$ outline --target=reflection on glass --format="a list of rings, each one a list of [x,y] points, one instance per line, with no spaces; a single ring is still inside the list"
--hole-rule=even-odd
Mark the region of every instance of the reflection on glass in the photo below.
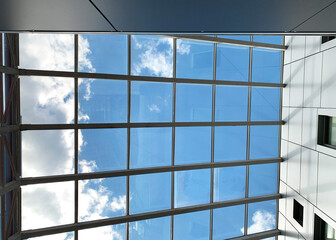
[[[49,227],[59,225],[74,223],[74,184],[73,180],[68,182],[63,182],[22,186],[22,230]]]
[[[245,210],[245,205],[239,205],[235,206],[228,207],[215,209],[213,211],[213,240],[220,240],[232,238],[242,236],[244,233]]]
[[[208,239],[209,235],[210,228],[209,224],[210,216],[210,212],[208,209],[207,211],[203,211],[184,214],[176,215],[174,217],[174,237],[172,237],[176,240],[201,240]]]
[[[253,87],[252,89],[251,108],[251,120],[254,121],[279,121],[280,96],[280,89],[276,88],[265,88]]]
[[[126,229],[126,224],[116,224],[118,225],[107,226],[95,228],[92,228],[78,231],[78,240],[97,239],[103,239],[101,240],[109,239],[126,240],[126,235],[125,237]]]
[[[212,109],[212,85],[185,84],[176,84],[176,122],[187,122],[189,121],[194,122],[211,121]]]
[[[74,173],[74,130],[46,130],[42,131],[28,131],[22,132],[22,177],[33,177]]]
[[[79,84],[79,97],[79,123],[123,123],[127,121],[127,82],[120,80],[102,80],[80,79]]]
[[[252,71],[252,81],[255,82],[279,83],[280,83],[281,77],[281,60],[282,52],[278,50],[271,50],[267,49],[253,48]]]
[[[209,203],[210,199],[210,169],[200,169],[202,170],[197,170],[181,171],[175,172],[175,194],[174,207],[181,207],[193,205]]]
[[[213,57],[214,47],[213,43],[208,43],[196,41],[185,40],[177,39],[176,60],[177,60],[176,69],[176,73],[178,78],[203,79],[213,79]]]
[[[283,36],[270,36],[260,35],[256,35],[258,36],[253,36],[253,41],[256,42],[266,43],[273,44],[282,45]]]
[[[329,144],[335,146],[336,148],[336,117],[330,117],[329,120],[329,127],[327,136],[329,137],[328,142]]]
[[[84,144],[79,147],[79,173],[88,172],[107,171],[125,169],[127,160],[127,129],[86,129],[80,130],[83,137]]]
[[[161,173],[130,176],[130,214],[134,214],[139,213],[155,211],[167,209],[171,208],[171,172]]]
[[[245,193],[246,171],[246,166],[237,166],[239,167],[234,167],[214,168],[214,201],[218,202],[219,201],[223,201],[243,198],[245,197]]]
[[[131,122],[168,122],[172,121],[172,93],[173,89],[171,83],[164,83],[142,82],[132,82],[131,87]]]
[[[131,168],[139,168],[161,166],[166,166],[171,164],[172,134],[172,128],[131,128],[130,164]]]
[[[215,121],[247,121],[248,96],[248,87],[226,86],[216,86],[216,92],[215,115]]]
[[[217,44],[217,55],[216,78],[217,80],[238,81],[248,81],[249,77],[249,48],[247,47],[236,46],[221,44]]]
[[[211,161],[211,127],[175,127],[175,165],[183,164],[202,163]]]
[[[173,39],[169,38],[154,36],[132,35],[131,38],[131,74],[134,75],[146,76],[169,77],[173,77]]]
[[[170,233],[171,217],[164,217],[160,218],[157,218],[139,221],[134,222],[130,222],[129,229],[130,233],[130,240],[152,240],[156,239],[169,240],[170,238]]]
[[[121,216],[125,215],[126,211],[126,177],[116,177],[112,178],[98,179],[87,180],[83,180],[79,181],[78,213],[79,217],[79,221],[87,221],[100,219]]]
[[[247,133],[247,126],[219,126],[215,128],[214,154],[214,161],[217,162],[227,161],[244,160],[246,159],[246,155]]]
[[[20,83],[20,98],[22,123],[33,124],[59,124],[72,123],[74,119],[74,80],[71,78],[34,77],[28,77],[22,76]]]
[[[249,168],[249,197],[253,197],[257,196],[268,195],[277,193],[277,182],[278,164],[276,163],[271,163],[273,164],[269,164],[251,165]]]
[[[78,59],[79,61],[79,71],[84,72],[95,72],[99,73],[120,74],[127,75],[127,35],[103,34],[83,34],[78,37],[79,51]],[[91,65],[87,63],[89,61]]]
[[[248,226],[247,233],[250,234],[271,230],[275,229],[276,217],[276,200],[272,200],[270,201],[266,201],[248,204]]]
[[[273,158],[277,158],[279,154],[278,151],[278,142],[279,126],[275,125],[269,125],[267,126],[250,126],[250,159],[256,159]]]

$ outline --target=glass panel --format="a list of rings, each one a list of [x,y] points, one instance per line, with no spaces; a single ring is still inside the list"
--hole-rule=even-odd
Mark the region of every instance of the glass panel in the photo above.
[[[202,42],[177,39],[176,60],[177,60],[176,69],[176,73],[178,78],[203,79],[213,79],[213,61],[214,43],[208,43]]]
[[[145,220],[141,221],[131,222],[129,227],[130,231],[130,239],[133,240],[152,240],[157,239],[168,240],[170,239],[171,217],[161,217],[163,218],[158,218]]]
[[[20,67],[30,69],[54,70],[61,71],[74,71],[74,34],[40,34],[36,33],[32,34],[19,33],[19,51]],[[84,48],[83,51],[87,51],[87,48]]]
[[[239,166],[235,167],[214,168],[214,201],[218,202],[219,201],[223,201],[244,198],[245,196],[246,171],[246,166]]]
[[[231,45],[219,44],[217,46],[217,64],[216,69],[217,67],[216,78],[217,80],[238,81],[248,81],[249,77],[249,48],[247,47],[235,46]]]
[[[193,205],[209,203],[210,199],[210,169],[204,169],[200,170],[196,170],[182,171],[175,172],[175,194],[174,207],[181,207]]]
[[[257,36],[253,36],[253,41],[256,42],[266,43],[273,44],[283,45],[282,43],[283,37],[281,36],[267,36],[259,35]]]
[[[251,111],[251,120],[254,121],[279,121],[280,96],[280,89],[276,88],[266,88],[252,87]]]
[[[74,232],[67,232],[69,233],[64,233],[48,235],[39,237],[30,238],[28,239],[37,240],[67,240],[74,239]]]
[[[79,52],[78,57],[79,71],[84,72],[95,72],[99,73],[120,74],[127,75],[127,35],[103,34],[99,34],[95,35],[91,34],[83,34],[78,37]]]
[[[148,76],[169,77],[173,77],[173,39],[164,37],[150,36],[132,35],[131,40],[131,74],[134,75]]]
[[[175,127],[175,165],[183,164],[202,163],[211,161],[211,127]]]
[[[169,209],[171,206],[171,172],[161,173],[130,176],[130,214],[135,214],[139,213]]]
[[[248,97],[248,87],[224,86],[216,86],[216,93],[215,116],[215,121],[247,121]]]
[[[217,162],[228,161],[241,160],[245,160],[246,158],[247,131],[247,126],[220,126],[215,128],[214,154],[214,161]]]
[[[131,122],[168,122],[172,121],[172,100],[173,88],[171,83],[164,83],[142,82],[132,82],[131,87]]]
[[[43,131],[28,131],[22,132],[22,173],[23,177],[33,177],[74,173],[74,130],[47,130]]]
[[[80,141],[86,144],[80,144],[79,149],[79,173],[88,172],[107,171],[125,169],[127,161],[127,129],[119,129],[85,129],[79,130],[79,137]]]
[[[83,79],[79,79],[79,115],[79,123],[110,123],[127,122],[127,82],[120,80],[101,80]]]
[[[119,224],[117,225],[107,226],[95,228],[92,228],[78,231],[78,239],[80,240],[95,239],[99,239],[103,240],[107,239],[126,240],[126,235],[125,237],[126,229],[126,224]]]
[[[276,200],[270,200],[272,201],[267,201],[248,204],[248,226],[247,233],[250,234],[271,230],[275,229],[276,217]]]
[[[262,49],[258,48],[253,48],[252,72],[252,81],[255,82],[279,83],[280,83],[281,77],[281,60],[282,52],[277,50]]]
[[[248,35],[218,35],[219,39],[220,38],[232,39],[237,40],[250,41],[250,36]]]
[[[172,128],[135,128],[131,130],[131,141],[130,164],[131,168],[139,168],[161,166],[166,166],[171,164],[172,138]]]
[[[279,126],[275,125],[270,125],[268,126],[250,126],[250,159],[276,158],[279,156],[278,149],[278,143]]]
[[[239,206],[234,206],[222,208],[214,209],[213,212],[213,240],[220,240],[237,237],[244,235],[245,208],[245,205],[237,205]]]
[[[210,216],[210,211],[206,211],[196,212],[184,214],[182,214],[174,216],[174,240],[202,240],[209,239],[209,234],[210,228],[209,224]]]
[[[39,77],[28,77],[22,76],[20,83],[20,101],[21,107],[20,107],[22,119],[22,123],[35,124],[59,124],[72,123],[74,120],[74,79],[70,78]]]
[[[187,122],[189,121],[194,122],[211,121],[212,113],[212,85],[184,84],[176,84],[176,122]]]
[[[113,178],[97,179],[89,180],[85,180],[79,181],[79,194],[78,207],[79,221],[87,221],[100,219],[121,216],[125,215],[126,211],[126,177],[117,177]]]
[[[74,221],[74,184],[73,180],[68,182],[41,184],[22,186],[22,230],[34,229],[73,223]]]
[[[330,121],[329,124],[329,131],[328,129],[329,133],[326,135],[329,137],[328,142],[329,143],[334,146],[336,146],[336,117],[330,117],[329,120]]]
[[[251,165],[249,168],[249,197],[252,197],[266,195],[275,194],[277,193],[278,165],[277,163],[271,163],[273,164],[269,164]]]

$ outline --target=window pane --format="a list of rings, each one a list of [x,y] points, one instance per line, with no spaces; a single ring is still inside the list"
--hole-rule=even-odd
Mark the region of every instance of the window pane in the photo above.
[[[276,88],[264,88],[254,87],[252,88],[251,111],[251,120],[254,121],[279,121],[280,96],[280,89]]]
[[[177,44],[176,57],[177,61],[176,68],[176,73],[178,78],[203,79],[213,79],[213,52],[214,47],[213,43],[206,43],[202,42],[185,40],[177,39]]]
[[[249,77],[249,47],[231,46],[233,45],[217,44],[217,64],[216,69],[217,67],[216,78],[217,80],[238,81],[248,81]]]
[[[126,229],[126,224],[116,224],[118,225],[107,226],[95,228],[92,228],[78,231],[78,240],[97,239],[103,239],[101,240],[109,239],[126,240],[126,235],[125,237]]]
[[[84,72],[95,72],[99,73],[120,74],[127,75],[127,35],[103,34],[99,34],[95,35],[91,34],[84,34],[79,36],[78,40],[79,48],[79,52],[78,56],[79,62],[79,71]],[[90,64],[88,64],[88,60]]]
[[[329,144],[335,146],[336,146],[336,117],[330,117],[329,120],[329,125],[328,134],[327,134],[329,138],[328,141]]]
[[[22,230],[34,229],[73,223],[74,221],[74,184],[73,180],[68,182],[41,184],[22,186]]]
[[[220,38],[232,39],[237,40],[250,41],[250,36],[248,35],[218,35],[219,39]]]
[[[28,131],[22,132],[22,173],[23,177],[34,177],[52,175],[67,174],[74,173],[74,130],[46,130],[44,131]]]
[[[246,171],[246,166],[237,166],[239,167],[234,167],[214,168],[214,201],[218,202],[219,201],[223,201],[243,198],[245,197],[245,193]]]
[[[222,208],[214,209],[213,212],[213,240],[220,240],[237,237],[244,235],[244,231],[245,209],[245,205],[237,205],[239,206],[234,206]]]
[[[173,39],[164,37],[150,36],[132,35],[131,50],[131,71],[132,75],[148,76],[169,77],[173,77]]]
[[[210,85],[185,84],[176,84],[176,122],[185,122],[189,121],[196,122],[207,121],[211,121],[212,113],[212,86]]]
[[[193,205],[209,203],[210,199],[210,169],[203,169],[201,170],[197,170],[181,171],[175,172],[175,198],[174,203],[175,201],[174,207],[181,207]]]
[[[33,124],[59,124],[72,123],[74,120],[74,79],[70,78],[39,77],[30,77],[20,76],[20,101],[21,107],[20,107],[22,119],[22,123]]]
[[[78,207],[79,221],[87,221],[100,219],[121,216],[125,215],[126,211],[126,177],[116,177],[112,178],[98,179],[89,180],[85,180],[79,181],[79,194]]]
[[[131,168],[139,168],[161,166],[166,166],[171,164],[172,138],[172,128],[135,128],[131,130],[131,141],[130,164]]]
[[[79,173],[88,172],[92,172],[105,171],[125,169],[127,161],[127,129],[119,129],[83,129],[78,131],[82,136],[82,141],[86,143],[79,146]]]
[[[276,158],[279,156],[278,152],[279,130],[279,126],[275,125],[271,125],[267,126],[251,126],[250,129],[250,159]]]
[[[211,127],[175,127],[175,165],[183,164],[202,163],[211,161]]]
[[[132,82],[131,87],[131,122],[168,122],[172,121],[172,92],[173,88],[171,83],[164,83],[142,82]]]
[[[117,123],[122,122],[122,123],[127,121],[127,82],[120,80],[102,80],[80,79],[79,82],[79,123]]]
[[[251,234],[275,229],[276,217],[276,200],[270,200],[272,201],[267,201],[248,204],[248,234]]]
[[[130,239],[133,240],[150,240],[155,239],[170,240],[171,217],[164,217],[160,218],[157,218],[140,221],[132,222],[128,223],[131,225],[129,226],[130,232]]]
[[[209,233],[210,229],[209,225],[210,215],[210,211],[206,211],[196,212],[184,214],[182,214],[174,216],[174,240],[201,240],[208,239],[209,237]]]
[[[217,162],[228,161],[241,160],[245,160],[246,158],[247,131],[247,126],[220,126],[215,128],[214,154],[214,161]]]
[[[271,44],[275,44],[282,45],[283,36],[267,36],[260,35],[256,36],[253,36],[253,41],[256,42],[267,43]]]
[[[278,165],[277,163],[271,163],[273,164],[269,164],[251,165],[249,168],[249,197],[253,197],[257,196],[275,194],[277,193]]]
[[[248,96],[248,87],[224,86],[216,86],[216,93],[215,116],[215,121],[247,121]]]
[[[67,233],[62,233],[49,235],[38,237],[29,238],[29,240],[31,239],[32,240],[58,240],[62,239],[60,240],[74,239],[74,232],[69,232]]]
[[[161,173],[130,176],[130,213],[132,214],[169,209],[171,206],[171,172]]]
[[[252,82],[257,82],[280,83],[281,75],[281,55],[282,55],[281,51],[275,50],[253,48],[252,72]]]

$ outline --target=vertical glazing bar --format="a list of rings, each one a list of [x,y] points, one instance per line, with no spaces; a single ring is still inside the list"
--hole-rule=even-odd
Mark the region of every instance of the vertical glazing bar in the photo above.
[[[0,183],[3,188],[5,184],[4,171],[4,147],[3,142],[1,137],[0,140]],[[4,195],[1,198],[1,239],[5,239],[4,233],[5,231],[5,195]],[[0,119],[2,119],[3,115],[3,96],[4,98],[3,91],[3,75],[1,72],[0,77]],[[1,67],[3,64],[3,43],[2,45],[3,38],[2,40],[3,35],[4,34],[0,33],[0,61]]]
[[[74,104],[74,123],[76,127],[78,123],[78,78],[74,78],[74,95],[75,99]],[[74,166],[75,174],[78,174],[78,128],[76,128],[75,131],[74,158]],[[78,36],[76,33],[74,36],[74,71],[78,73]],[[78,190],[78,180],[76,180],[75,183],[75,207],[75,215],[74,217],[75,223],[78,223],[78,200],[79,202],[78,195],[79,195]],[[76,230],[75,233],[75,240],[78,240],[78,230]]]
[[[250,155],[250,126],[247,126],[247,134],[246,153],[246,159],[248,162]],[[251,46],[249,49],[249,82],[252,82],[252,59],[253,49]],[[251,87],[248,87],[248,110],[247,121],[249,122],[251,119],[251,91],[252,91]],[[249,188],[249,167],[247,164],[246,169],[246,173],[245,192],[245,198],[248,198]],[[244,231],[244,235],[247,235],[248,221],[248,204],[246,204],[245,207],[245,216]],[[250,41],[253,41],[253,36],[250,36]]]
[[[131,81],[127,79],[127,89],[128,87],[127,94],[128,100],[127,105],[128,103],[127,114],[127,123],[130,123],[131,119]],[[127,72],[129,76],[131,73],[131,35],[127,35],[127,57],[128,55],[127,64]],[[130,193],[130,178],[128,175],[126,178],[126,215],[129,215]],[[128,127],[127,130],[127,169],[130,169],[130,133],[131,135],[130,127]],[[126,226],[126,240],[129,240],[129,224],[127,221]]]

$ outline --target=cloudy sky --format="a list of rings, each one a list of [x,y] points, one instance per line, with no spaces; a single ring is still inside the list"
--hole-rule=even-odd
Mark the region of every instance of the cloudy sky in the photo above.
[[[247,121],[248,88],[242,87],[216,86],[216,96],[212,95],[212,85],[176,84],[176,122],[211,121],[212,111],[212,97],[216,99],[215,121]],[[74,79],[46,77],[21,77],[21,111],[23,123],[74,123]],[[52,131],[28,131],[23,133],[22,153],[23,177],[29,177],[74,173],[74,130],[56,130]],[[25,186],[22,190],[22,212],[23,230],[72,223],[74,219],[74,182]],[[78,119],[80,123],[127,123],[127,82],[90,79],[79,79],[79,114]],[[127,157],[127,129],[91,129],[79,131],[79,172],[90,172],[125,169]],[[20,34],[20,68],[74,71],[74,36],[66,34]],[[85,221],[125,215],[126,203],[126,177],[79,181],[79,221]],[[127,74],[127,37],[123,35],[80,35],[79,40],[79,71],[90,72]],[[173,77],[173,40],[168,38],[149,36],[131,36],[131,75]],[[131,122],[172,122],[173,87],[171,83],[140,82],[131,83]],[[130,130],[130,168],[171,165],[172,128],[142,128]],[[171,173],[158,173],[130,177],[130,214],[169,209],[171,205]],[[176,73],[179,78],[213,79],[213,44],[177,40],[177,61]],[[211,162],[211,127],[181,127],[176,129],[175,150],[175,165]],[[204,170],[175,172],[175,193],[174,206],[179,207],[210,202],[210,170]],[[247,127],[216,127],[214,161],[246,160]],[[247,81],[249,49],[242,47],[230,47],[222,45],[218,47],[216,77],[221,80]],[[215,168],[214,201],[220,201],[243,198],[245,193],[246,167]],[[174,239],[207,239],[209,235],[209,210],[176,216],[174,222]],[[214,239],[241,236],[244,223],[244,205],[214,210]],[[252,159],[278,157],[278,127],[268,126],[253,126],[251,130],[251,150],[249,154]],[[276,89],[252,88],[252,120],[278,120],[280,91]],[[277,165],[273,163],[250,167],[249,197],[276,193]],[[253,81],[280,82],[280,56],[278,52],[256,50],[254,54]],[[170,217],[130,223],[130,239],[170,239]],[[249,204],[248,234],[275,228],[275,201]],[[79,239],[125,239],[125,224],[79,231]],[[63,233],[38,239],[73,239],[73,233]],[[279,39],[259,37],[258,41],[278,43]],[[245,37],[230,36],[241,39]]]

